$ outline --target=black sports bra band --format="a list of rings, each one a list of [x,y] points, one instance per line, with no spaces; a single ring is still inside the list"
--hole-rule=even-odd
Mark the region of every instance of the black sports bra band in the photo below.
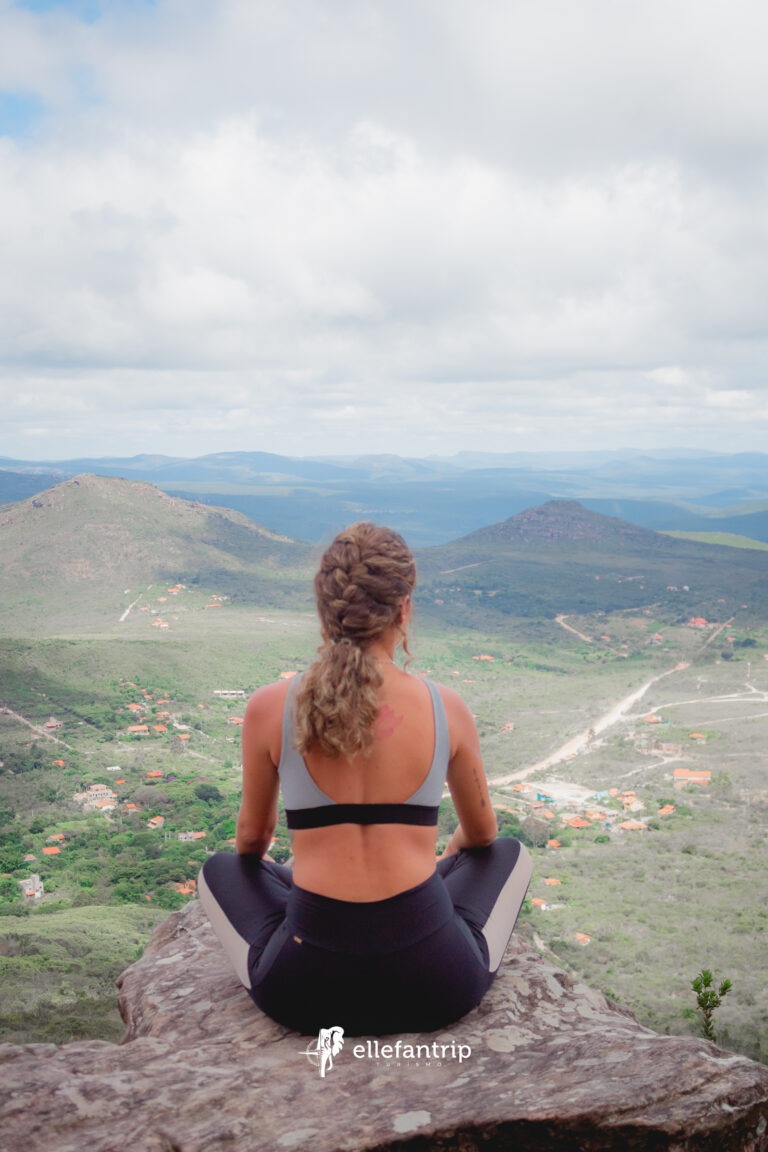
[[[401,803],[393,804],[361,803],[363,804],[337,804],[298,809],[285,809],[286,826],[291,830],[315,828],[345,823],[362,824],[396,824],[428,826],[435,826],[438,822],[439,807]]]

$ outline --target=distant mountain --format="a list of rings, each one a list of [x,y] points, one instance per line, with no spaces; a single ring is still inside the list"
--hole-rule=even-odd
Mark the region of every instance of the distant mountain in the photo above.
[[[85,474],[63,482],[24,501],[0,509],[0,552],[4,558],[0,579],[0,630],[14,634],[35,622],[60,617],[69,621],[96,620],[103,611],[112,614],[124,603],[126,587],[144,588],[155,582],[192,584],[245,600],[266,596],[271,603],[290,600],[296,581],[300,581],[302,601],[306,601],[309,547],[261,528],[238,513],[172,498],[147,483]]]
[[[0,509],[0,632],[19,635],[30,629],[90,626],[115,617],[126,607],[126,589],[142,590],[152,583],[177,583],[225,594],[235,602],[310,607],[314,548],[262,528],[238,513],[171,497],[148,483],[83,474],[26,500]],[[474,626],[492,631],[508,617],[552,618],[561,613],[651,609],[667,620],[687,621],[690,617],[768,619],[768,559],[766,553],[679,540],[588,509],[574,500],[554,500],[532,507],[445,544],[416,550],[419,578],[417,597],[421,611],[447,626]]]
[[[151,482],[174,496],[211,505],[236,509],[259,524],[296,539],[320,542],[354,519],[368,517],[394,525],[415,546],[439,545],[550,499],[574,499],[589,508],[653,529],[729,532],[768,541],[768,455],[757,453],[722,455],[681,450],[677,452],[512,453],[463,453],[450,457],[408,458],[390,454],[349,457],[291,457],[263,451],[215,453],[195,458],[142,455],[132,457],[36,462],[0,458],[0,503],[21,499],[62,479],[86,472]]]
[[[586,509],[578,501],[550,501],[539,507],[527,510],[500,523],[483,528],[469,535],[461,542],[464,547],[478,548],[500,544],[523,548],[571,548],[584,546],[608,553],[623,553],[629,550],[639,553],[646,553],[668,547],[668,541],[660,534],[609,516],[602,515]]]
[[[743,620],[768,620],[768,559],[764,552],[734,549],[672,538],[590,510],[575,501],[550,501],[448,544],[419,551],[421,601],[428,614],[449,623],[474,621],[478,627],[492,628],[492,621],[506,616],[552,618],[561,613],[651,609],[665,619],[683,622],[695,616],[720,621],[736,616]]]
[[[57,483],[62,479],[62,475],[49,472],[36,473],[18,472],[11,470],[0,470],[0,506],[20,501],[36,494]]]

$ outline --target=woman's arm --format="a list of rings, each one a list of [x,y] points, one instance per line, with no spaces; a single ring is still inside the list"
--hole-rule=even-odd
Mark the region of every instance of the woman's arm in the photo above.
[[[458,694],[449,689],[440,687],[446,709],[451,740],[451,756],[448,769],[447,781],[459,822],[442,855],[449,855],[463,848],[484,847],[493,842],[497,834],[497,817],[491,805],[476,726],[467,706]]]
[[[285,697],[285,684],[280,683],[260,689],[254,693],[247,706],[242,727],[242,799],[237,821],[236,848],[238,853],[262,856],[268,851],[277,821],[279,782],[277,767],[279,762],[282,721],[282,707]]]

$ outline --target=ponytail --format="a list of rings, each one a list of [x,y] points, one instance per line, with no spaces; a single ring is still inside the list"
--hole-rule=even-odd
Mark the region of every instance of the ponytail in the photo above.
[[[315,749],[330,757],[348,757],[368,749],[373,741],[372,728],[378,712],[378,692],[383,680],[377,659],[370,653],[370,644],[400,619],[403,603],[416,584],[415,561],[401,536],[392,530],[362,521],[339,534],[325,553],[315,580],[315,592],[324,640],[319,656],[302,678],[297,695],[295,723],[296,747],[302,755]]]

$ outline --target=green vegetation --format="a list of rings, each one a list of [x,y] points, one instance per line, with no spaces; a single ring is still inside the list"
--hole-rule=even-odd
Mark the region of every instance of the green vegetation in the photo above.
[[[81,1038],[119,1040],[123,1032],[116,999],[115,980],[121,971],[141,955],[151,930],[167,914],[159,909],[135,906],[64,907],[58,902],[26,915],[6,916],[0,920],[0,977],[3,987],[3,1008],[0,1017],[0,1041],[17,1043],[31,1041],[62,1043]]]
[[[768,550],[768,543],[735,533],[721,532],[700,532],[666,531],[663,534],[679,539],[691,540],[702,543],[720,545],[737,548],[744,548],[762,550]]]
[[[696,993],[697,1009],[701,1016],[701,1024],[703,1035],[708,1039],[714,1042],[716,1038],[713,1022],[713,1014],[721,1006],[722,1000],[732,987],[731,981],[726,979],[721,982],[718,989],[714,985],[714,978],[712,972],[707,969],[703,969],[692,982],[692,989]]]

